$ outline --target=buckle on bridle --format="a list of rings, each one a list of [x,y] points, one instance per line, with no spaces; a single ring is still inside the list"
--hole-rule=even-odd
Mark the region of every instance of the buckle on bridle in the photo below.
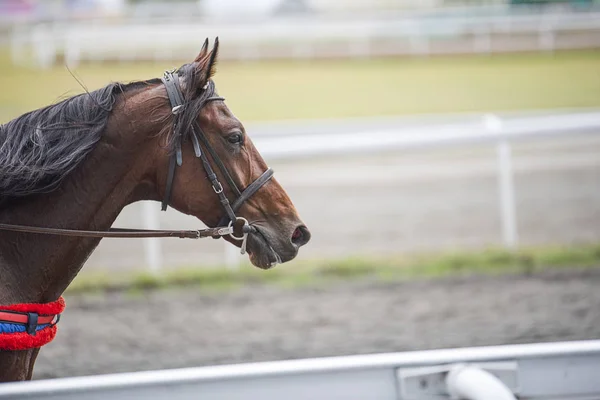
[[[180,104],[182,105],[180,105],[173,107],[172,108],[172,114],[176,115],[183,111],[184,105]]]
[[[227,227],[219,228],[217,232],[218,236],[225,236],[233,234],[233,227],[229,226]],[[214,237],[217,238],[219,237]]]
[[[215,193],[218,194],[223,192],[223,188],[222,184],[218,181],[216,181],[212,186]]]

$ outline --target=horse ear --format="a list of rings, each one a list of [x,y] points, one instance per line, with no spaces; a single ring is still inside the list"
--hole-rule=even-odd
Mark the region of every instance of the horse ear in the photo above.
[[[193,81],[192,84],[198,90],[205,87],[210,78],[214,76],[216,72],[216,66],[218,54],[219,42],[218,37],[216,37],[212,50],[208,53],[208,38],[205,42],[200,53],[194,63],[195,68]]]
[[[210,39],[206,38],[198,55],[195,59],[194,61],[196,62],[200,62],[206,57],[208,49],[209,40]]]
[[[207,82],[211,77],[215,75],[216,71],[216,66],[218,54],[219,44],[219,40],[216,36],[215,41],[215,42],[213,46],[213,49],[211,50],[208,62],[206,65],[205,69],[206,73],[205,78]]]

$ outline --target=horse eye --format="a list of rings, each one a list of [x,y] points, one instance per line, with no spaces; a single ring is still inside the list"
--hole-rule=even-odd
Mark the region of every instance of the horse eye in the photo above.
[[[243,138],[243,137],[241,133],[235,133],[230,135],[229,135],[227,139],[228,141],[229,142],[233,144],[238,144],[242,142]]]

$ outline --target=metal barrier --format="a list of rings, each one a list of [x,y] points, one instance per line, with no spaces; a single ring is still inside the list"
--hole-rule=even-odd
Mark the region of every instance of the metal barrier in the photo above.
[[[110,399],[114,400],[138,398],[147,400],[160,399],[180,400],[187,399],[282,399],[329,399],[440,400],[452,398],[479,399],[500,399],[525,398],[530,400],[600,398],[600,341],[564,342],[451,349],[340,357],[152,371],[35,381],[23,383],[0,384],[0,399],[27,400]]]

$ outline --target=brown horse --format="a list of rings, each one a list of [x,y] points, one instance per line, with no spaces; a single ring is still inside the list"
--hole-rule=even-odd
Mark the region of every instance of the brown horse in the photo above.
[[[95,91],[76,96],[54,105],[25,114],[0,127],[0,223],[82,230],[108,230],[125,205],[141,200],[167,200],[168,204],[182,213],[193,215],[210,227],[215,227],[222,220],[228,220],[221,203],[229,198],[233,204],[236,194],[230,183],[245,189],[265,173],[267,166],[247,135],[241,123],[216,94],[211,78],[214,74],[218,48],[218,39],[210,52],[207,40],[194,61],[179,68],[176,74],[183,107],[174,107],[165,81],[158,79],[122,84],[114,83]],[[20,303],[47,303],[58,299],[78,273],[101,239],[0,231],[0,305]],[[301,221],[288,195],[275,179],[268,179],[239,207],[238,215],[245,218],[252,227],[247,242],[248,257],[255,266],[266,269],[278,263],[293,260],[301,246],[309,241],[310,233]],[[0,382],[31,379],[39,348],[20,351],[0,351]],[[210,177],[205,162],[214,165],[220,161],[230,177],[226,178],[219,167],[216,176]],[[189,138],[195,127],[203,133],[202,150],[196,138]],[[221,199],[216,194],[215,179],[222,181],[224,190]],[[209,145],[210,160],[197,155]],[[175,174],[170,173],[172,159],[176,159]],[[226,238],[239,247],[240,241]]]

